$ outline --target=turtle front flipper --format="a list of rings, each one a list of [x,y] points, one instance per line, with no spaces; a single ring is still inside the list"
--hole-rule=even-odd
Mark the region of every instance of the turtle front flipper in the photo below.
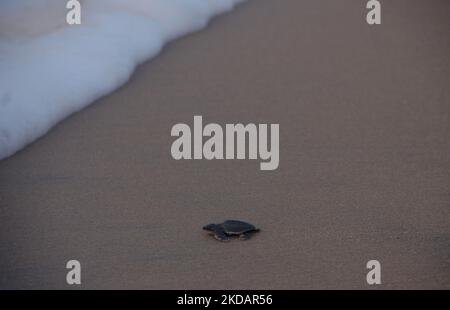
[[[216,227],[214,230],[214,238],[220,241],[224,242],[228,242],[230,240],[229,236],[225,233],[224,229],[220,227]]]

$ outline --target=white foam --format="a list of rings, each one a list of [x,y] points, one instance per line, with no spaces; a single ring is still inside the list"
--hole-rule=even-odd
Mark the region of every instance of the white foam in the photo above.
[[[167,41],[204,27],[212,16],[230,10],[234,5],[243,0],[88,0],[80,1],[82,5],[82,24],[71,26],[66,24],[66,0],[0,0],[0,159],[7,157],[44,134],[54,125],[72,113],[78,111],[98,98],[114,90],[126,82],[138,64],[155,56]]]

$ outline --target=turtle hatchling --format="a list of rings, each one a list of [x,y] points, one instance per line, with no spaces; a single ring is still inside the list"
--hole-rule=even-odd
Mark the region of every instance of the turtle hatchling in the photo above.
[[[249,223],[237,220],[228,220],[224,222],[219,224],[208,224],[202,228],[207,231],[214,236],[215,239],[225,242],[230,240],[230,237],[235,236],[239,237],[240,240],[246,240],[250,238],[253,233],[261,231],[253,225]]]

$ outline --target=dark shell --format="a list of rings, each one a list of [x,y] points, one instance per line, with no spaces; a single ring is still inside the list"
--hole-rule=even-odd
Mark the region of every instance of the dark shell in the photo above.
[[[254,226],[251,224],[242,221],[234,220],[228,220],[221,224],[221,225],[226,233],[229,234],[240,234],[253,231],[257,231],[258,229]]]

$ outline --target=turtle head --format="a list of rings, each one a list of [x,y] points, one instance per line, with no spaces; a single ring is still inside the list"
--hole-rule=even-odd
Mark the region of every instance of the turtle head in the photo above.
[[[219,225],[215,224],[207,224],[209,225],[205,225],[203,228],[203,230],[212,231],[214,231],[217,227]]]

